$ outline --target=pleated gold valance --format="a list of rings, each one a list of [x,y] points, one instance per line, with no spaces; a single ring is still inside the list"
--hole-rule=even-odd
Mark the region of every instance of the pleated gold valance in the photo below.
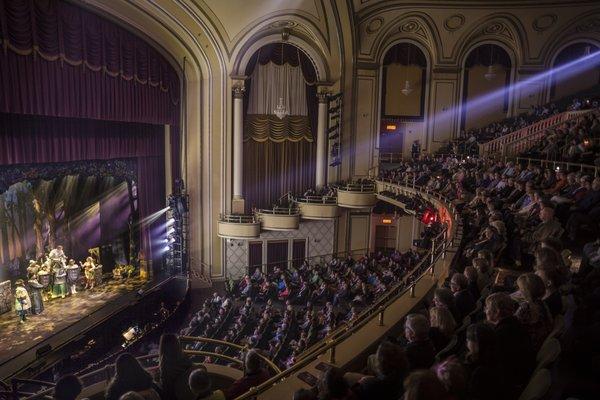
[[[262,142],[271,141],[277,143],[288,141],[293,142],[298,142],[302,140],[309,142],[313,142],[310,126],[310,121],[308,116],[287,116],[281,119],[274,115],[269,115],[247,114],[245,124],[245,141],[252,140],[256,142]]]

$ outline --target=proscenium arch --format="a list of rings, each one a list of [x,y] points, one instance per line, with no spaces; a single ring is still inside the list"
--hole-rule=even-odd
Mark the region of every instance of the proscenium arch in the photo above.
[[[219,256],[221,244],[216,239],[216,226],[213,222],[218,214],[221,195],[220,186],[212,183],[209,172],[222,149],[216,149],[220,144],[219,138],[225,130],[224,112],[226,105],[224,93],[227,82],[226,75],[226,60],[222,47],[214,41],[212,33],[206,31],[208,22],[195,19],[197,29],[207,34],[199,36],[193,31],[194,27],[183,23],[176,14],[153,2],[142,3],[132,2],[107,2],[100,0],[89,0],[85,5],[105,15],[130,29],[138,29],[169,54],[169,59],[175,59],[183,71],[182,78],[181,126],[183,151],[181,157],[184,177],[188,191],[195,200],[191,202],[190,218],[190,230],[191,234],[190,249],[192,258],[213,268],[223,264]],[[201,107],[198,113],[198,104],[212,104],[217,103],[216,107]]]
[[[381,46],[377,54],[378,75],[377,118],[377,126],[376,147],[380,149],[380,136],[383,94],[383,65],[384,59],[389,50],[399,44],[407,43],[416,46],[423,54],[426,61],[426,84],[424,90],[424,99],[423,120],[425,124],[424,129],[424,143],[428,150],[430,145],[429,140],[430,123],[429,114],[429,106],[430,90],[432,70],[432,56],[428,47],[420,41],[413,38],[402,37],[389,41],[385,46]]]
[[[231,77],[245,77],[246,68],[253,55],[261,48],[270,44],[282,42],[282,34],[270,34],[254,41],[250,38],[240,49],[233,65]],[[290,35],[288,39],[284,43],[292,45],[303,51],[311,61],[317,76],[317,82],[330,82],[330,72],[328,66],[325,62],[325,57],[312,45],[298,36]]]
[[[507,87],[508,89],[508,105],[506,117],[510,117],[513,113],[513,110],[515,101],[514,96],[515,95],[513,85],[515,79],[517,68],[514,52],[503,42],[495,40],[488,40],[482,39],[470,45],[466,52],[463,53],[461,57],[460,70],[460,88],[459,99],[458,122],[457,126],[460,132],[463,128],[463,115],[466,119],[466,113],[464,97],[465,96],[466,64],[467,60],[473,51],[474,51],[479,47],[487,45],[494,45],[504,50],[509,57],[511,65],[510,66],[510,73]]]

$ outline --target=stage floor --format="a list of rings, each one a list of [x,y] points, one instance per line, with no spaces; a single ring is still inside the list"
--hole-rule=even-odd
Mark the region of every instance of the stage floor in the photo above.
[[[44,303],[45,310],[39,315],[28,315],[26,323],[20,325],[14,311],[0,315],[0,365],[44,341],[48,338],[59,333],[63,330],[95,312],[127,293],[133,293],[151,282],[143,281],[138,277],[133,277],[127,280],[119,281],[109,281],[92,291],[84,290],[73,296],[69,296],[64,299],[55,299]]]

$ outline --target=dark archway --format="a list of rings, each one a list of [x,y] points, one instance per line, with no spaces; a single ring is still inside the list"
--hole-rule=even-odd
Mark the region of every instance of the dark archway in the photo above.
[[[464,70],[461,129],[479,128],[487,125],[492,122],[503,119],[508,116],[509,111],[511,71],[512,63],[509,55],[501,46],[494,44],[483,44],[470,51],[465,62]],[[491,93],[495,94],[485,101],[479,101]]]
[[[597,61],[590,65],[586,65],[579,73],[573,73],[573,68],[568,68],[562,73],[553,73],[550,94],[550,100],[557,100],[572,95],[590,88],[600,83],[600,61]],[[552,67],[553,69],[598,51],[599,49],[596,45],[586,42],[578,42],[570,45],[562,49],[555,57]]]
[[[427,81],[427,71],[428,65],[426,56],[418,46],[412,43],[405,42],[394,45],[386,52],[383,60],[382,71],[381,114],[380,137],[379,146],[381,155],[402,153],[405,144],[419,139],[422,132],[416,132],[415,137],[410,136],[410,133],[415,133],[410,127],[410,123],[423,121],[425,112],[425,105]]]

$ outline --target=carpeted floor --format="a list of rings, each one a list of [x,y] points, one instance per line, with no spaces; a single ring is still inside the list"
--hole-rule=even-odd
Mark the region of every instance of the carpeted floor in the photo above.
[[[45,310],[39,315],[28,315],[26,323],[20,325],[14,311],[0,315],[0,363],[12,358],[24,351],[94,312],[113,300],[124,294],[138,289],[148,282],[135,277],[122,281],[110,281],[92,291],[83,290],[72,296],[51,300],[44,304]]]

